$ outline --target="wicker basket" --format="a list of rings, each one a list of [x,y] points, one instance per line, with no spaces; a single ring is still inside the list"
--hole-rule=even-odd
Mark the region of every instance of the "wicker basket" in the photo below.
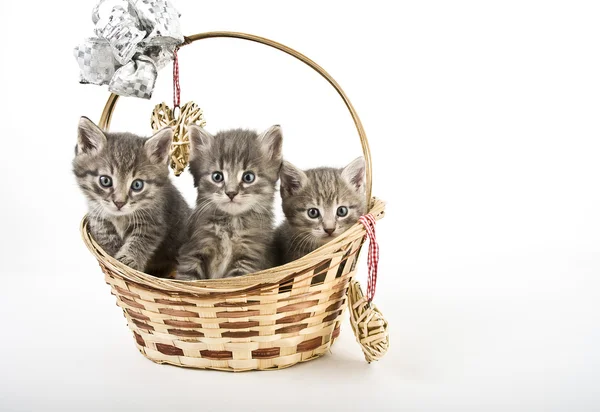
[[[337,238],[302,258],[289,264],[241,277],[187,282],[157,278],[129,268],[107,254],[91,237],[84,217],[81,227],[83,240],[98,261],[134,336],[136,344],[141,353],[154,362],[187,367],[237,371],[279,369],[318,357],[326,352],[339,334],[342,315],[347,305],[347,292],[355,274],[356,263],[366,234],[365,229],[358,223]],[[225,32],[210,32],[187,37],[185,45],[201,39],[220,37],[232,37],[262,43],[290,54],[308,65],[324,77],[337,90],[352,115],[360,137],[365,157],[367,179],[366,190],[370,212],[378,219],[384,215],[384,203],[371,197],[371,161],[367,139],[359,118],[342,89],[320,66],[301,54],[276,42],[248,34]],[[107,130],[119,96],[113,94],[109,98],[100,121],[100,127]]]

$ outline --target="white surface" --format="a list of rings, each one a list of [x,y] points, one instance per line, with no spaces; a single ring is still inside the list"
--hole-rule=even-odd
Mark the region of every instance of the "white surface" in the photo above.
[[[86,207],[69,171],[78,117],[85,114],[97,121],[108,93],[105,88],[79,85],[72,47],[93,30],[90,15],[94,0],[63,3],[44,1],[3,1],[0,34],[3,43],[0,69],[2,128],[1,255],[0,410],[150,410],[309,410],[522,411],[599,411],[600,327],[600,205],[599,176],[600,93],[599,10],[596,2],[393,2],[346,2],[334,5],[316,2],[177,1],[186,33],[223,29],[260,34],[299,49],[327,69],[346,90],[360,114],[370,138],[375,166],[374,194],[388,201],[387,216],[377,227],[382,253],[376,302],[390,322],[392,347],[381,363],[366,365],[347,323],[330,356],[278,372],[235,374],[157,366],[138,354],[127,326],[96,263],[79,238],[78,225]],[[264,128],[278,122],[283,125],[287,158],[301,166],[345,164],[359,154],[358,140],[339,97],[316,74],[286,55],[239,40],[208,40],[181,51],[182,101],[194,99],[205,109],[209,130],[238,126]],[[115,115],[114,128],[149,133],[148,117],[153,104],[170,98],[170,72],[163,70],[153,102],[122,100]],[[191,180],[186,175],[177,182],[193,198]]]

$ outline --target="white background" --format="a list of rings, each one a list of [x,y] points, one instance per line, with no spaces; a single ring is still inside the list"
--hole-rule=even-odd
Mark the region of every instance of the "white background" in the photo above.
[[[92,32],[92,0],[76,1],[2,1],[0,32],[1,172],[0,397],[0,410],[161,410],[235,410],[587,411],[600,410],[600,276],[600,121],[600,9],[597,2],[563,1],[442,2],[204,1],[178,0],[185,34],[220,29],[260,34],[298,49],[326,68],[344,87],[361,116],[370,140],[374,162],[374,194],[388,201],[387,217],[377,225],[382,254],[376,302],[390,323],[392,347],[384,360],[367,366],[347,323],[330,356],[278,372],[234,374],[155,365],[141,356],[96,263],[79,238],[78,226],[86,208],[69,169],[80,114],[97,121],[108,93],[105,87],[80,85],[72,48]],[[357,135],[339,97],[317,74],[290,57],[266,47],[238,40],[205,40],[181,51],[182,101],[194,100],[205,110],[209,131],[240,126],[262,129],[279,122],[284,129],[286,156],[299,166],[343,165],[361,153]],[[152,102],[124,98],[119,104],[112,129],[149,133],[149,113],[154,104],[171,98],[170,68],[162,70]],[[176,181],[190,200],[194,195],[188,175]]]

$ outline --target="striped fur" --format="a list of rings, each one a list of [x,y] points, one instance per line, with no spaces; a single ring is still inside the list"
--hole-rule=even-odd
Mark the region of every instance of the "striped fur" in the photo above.
[[[181,247],[177,279],[187,280],[200,279],[211,279],[238,276],[272,267],[274,254],[271,250],[274,223],[273,206],[275,188],[281,163],[282,132],[279,126],[274,126],[261,134],[247,130],[238,129],[221,132],[213,136],[200,127],[190,126],[191,155],[190,168],[197,191],[197,203],[191,217],[188,232],[189,240]],[[254,173],[255,179],[252,183],[243,182],[243,175],[248,172]],[[216,172],[223,174],[223,181],[216,183],[212,176]]]
[[[364,182],[365,165],[363,157],[359,157],[343,169],[327,168],[319,168],[303,171],[288,162],[284,162],[280,175],[281,181],[281,192],[283,209],[286,219],[276,230],[275,243],[279,265],[298,259],[316,249],[342,233],[358,221],[359,217],[366,212]],[[339,207],[346,207],[349,213],[342,218],[336,214]],[[318,209],[320,215],[316,218],[311,218],[307,211],[312,208]]]
[[[184,199],[170,180],[167,162],[172,135],[171,129],[163,129],[147,140],[129,133],[105,133],[87,118],[81,118],[79,127],[77,144],[73,167],[77,182],[88,202],[89,227],[93,237],[106,252],[130,267],[163,278],[175,269],[178,250],[183,240],[184,227],[191,211]],[[143,180],[143,188],[138,191],[133,190],[132,182],[137,179]],[[100,183],[101,176],[111,178],[111,187],[103,187]]]

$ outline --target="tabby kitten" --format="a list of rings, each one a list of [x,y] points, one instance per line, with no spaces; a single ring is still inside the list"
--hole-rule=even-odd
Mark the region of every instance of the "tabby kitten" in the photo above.
[[[213,136],[204,129],[196,126],[188,126],[191,146],[190,155],[190,168],[197,191],[197,203],[190,219],[189,240],[181,247],[177,278],[184,280],[221,278],[238,276],[268,268],[274,265],[271,249],[273,232],[273,207],[275,187],[282,161],[282,133],[279,126],[274,126],[259,135],[253,131],[238,129],[220,132]]]
[[[361,156],[342,169],[328,168],[319,168],[303,171],[285,160],[280,173],[282,204],[286,220],[276,229],[275,244],[277,248],[278,264],[285,264],[306,255],[339,235],[356,223],[361,215],[365,213],[365,161]]]
[[[93,237],[106,252],[131,268],[164,278],[175,269],[178,249],[182,243],[185,225],[191,211],[181,194],[170,181],[167,162],[173,131],[169,128],[162,129],[148,140],[129,133],[105,133],[85,116],[79,121],[78,138],[73,166],[77,182],[88,201],[89,211],[89,228]]]

